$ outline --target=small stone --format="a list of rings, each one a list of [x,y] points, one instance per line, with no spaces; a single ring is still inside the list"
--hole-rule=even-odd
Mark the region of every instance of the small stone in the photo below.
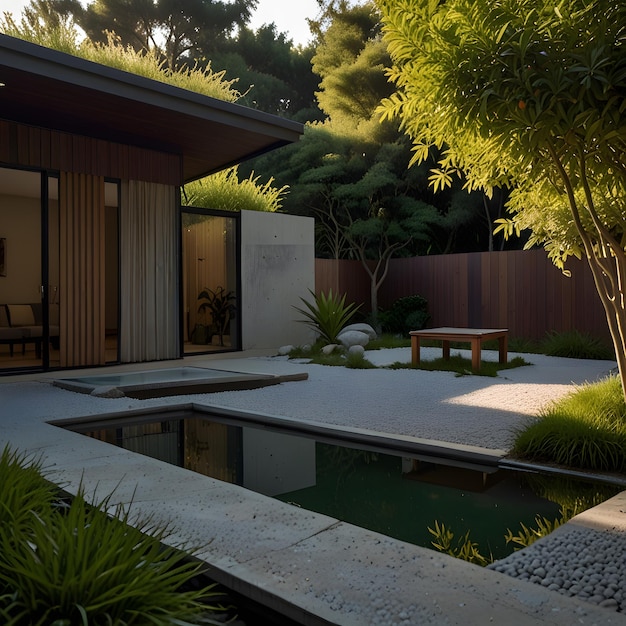
[[[91,391],[90,395],[95,397],[106,398],[122,398],[126,395],[118,388],[114,386],[99,386],[101,387],[96,387]]]
[[[610,608],[617,609],[618,607],[618,603],[614,598],[610,598],[604,600],[599,603],[599,606],[606,608]]]
[[[348,352],[351,355],[356,355],[363,356],[365,351],[364,347],[361,345],[353,345],[349,347]]]
[[[339,347],[338,344],[329,344],[325,346],[321,349],[321,350],[324,355],[329,355],[331,354]]]
[[[283,346],[278,349],[278,353],[280,356],[284,356],[289,354],[293,349],[294,351],[294,346],[292,345],[286,345],[284,346]]]
[[[339,334],[337,338],[340,343],[347,349],[354,345],[358,345],[365,346],[369,343],[370,338],[367,334],[359,331],[354,330],[352,331],[343,331]]]

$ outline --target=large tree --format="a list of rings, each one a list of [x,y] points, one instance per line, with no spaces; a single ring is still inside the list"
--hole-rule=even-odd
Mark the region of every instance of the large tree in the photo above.
[[[279,32],[274,24],[266,24],[254,31],[247,27],[240,28],[237,36],[211,54],[211,67],[224,69],[228,78],[237,79],[237,83],[242,93],[241,104],[275,114],[296,119],[303,122],[322,118],[315,97],[318,81],[311,68],[311,60],[314,50],[311,46],[305,47],[295,46],[285,33]]]
[[[383,14],[385,38],[394,63],[389,73],[398,90],[381,105],[386,118],[398,118],[414,143],[414,163],[422,162],[433,145],[445,149],[434,179],[443,185],[461,171],[467,179],[469,188],[490,190],[497,186],[510,188],[511,221],[501,225],[510,230],[532,228],[530,243],[543,243],[553,261],[561,268],[569,255],[586,256],[605,312],[616,352],[622,383],[626,391],[626,256],[624,247],[626,240],[626,4],[612,0],[440,0],[377,0]]]

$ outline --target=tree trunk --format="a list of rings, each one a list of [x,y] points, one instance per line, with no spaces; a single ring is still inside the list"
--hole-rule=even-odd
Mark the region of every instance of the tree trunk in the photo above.
[[[626,316],[624,286],[620,279],[626,269],[626,255],[617,253],[610,259],[601,259],[593,255],[587,255],[587,259],[592,272],[593,278],[605,312],[613,344],[625,402],[626,402]]]

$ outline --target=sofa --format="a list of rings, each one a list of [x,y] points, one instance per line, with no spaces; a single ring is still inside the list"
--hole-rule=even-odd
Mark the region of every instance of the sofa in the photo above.
[[[14,353],[14,344],[22,345],[22,354],[25,354],[26,344],[34,342],[37,358],[41,358],[41,347],[43,335],[42,303],[32,303],[30,304],[0,304],[0,344],[8,344],[11,357]],[[59,325],[50,325],[49,330],[51,342],[54,347],[58,347]]]

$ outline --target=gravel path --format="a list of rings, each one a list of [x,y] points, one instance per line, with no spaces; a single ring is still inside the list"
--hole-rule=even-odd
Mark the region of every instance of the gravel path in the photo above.
[[[322,423],[507,451],[511,445],[515,431],[532,419],[542,407],[572,391],[576,385],[597,380],[608,375],[616,365],[610,361],[588,361],[521,354],[531,365],[504,371],[496,378],[414,370],[359,370],[313,365],[280,357],[186,359],[185,364],[237,371],[283,374],[308,373],[307,381],[290,382],[254,390],[180,396],[147,400],[99,398],[55,388],[45,376],[29,382],[0,382],[0,426],[4,428],[30,420],[39,421],[190,402],[201,403]],[[626,614],[626,501],[622,500],[616,513],[617,525],[597,529],[577,528],[575,524],[567,524],[530,547],[489,567],[516,578],[526,579],[564,594],[581,598]],[[366,352],[366,358],[379,366],[410,361],[410,348]],[[423,348],[422,359],[436,358],[441,354],[438,348]],[[497,352],[483,351],[483,358],[497,360]],[[457,350],[461,354],[469,358],[469,351]]]

